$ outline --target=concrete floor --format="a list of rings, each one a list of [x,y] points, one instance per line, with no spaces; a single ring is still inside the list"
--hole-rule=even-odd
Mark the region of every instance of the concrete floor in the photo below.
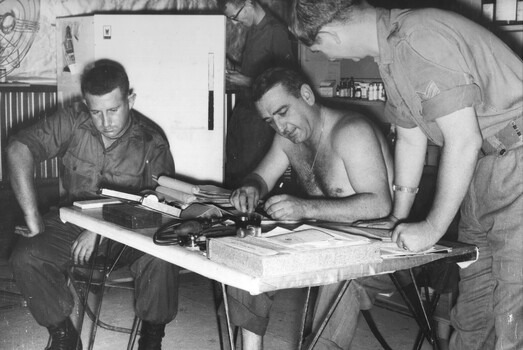
[[[193,273],[188,273],[181,276],[179,311],[177,318],[167,326],[162,349],[197,350],[213,350],[220,349],[220,339],[214,305],[213,288],[211,281]],[[6,301],[0,295],[0,350],[21,350],[44,349],[47,343],[48,334],[46,329],[36,324],[27,308],[19,306],[11,309],[1,309]],[[273,307],[271,320],[265,342],[265,349],[286,350],[296,349],[297,339],[296,325],[300,320],[300,300],[303,296],[303,291],[286,290],[277,294],[276,303]],[[411,349],[417,332],[417,327],[413,319],[391,311],[376,307],[372,311],[375,320],[392,349]],[[106,292],[102,314],[102,319],[106,322],[129,328],[133,319],[131,291],[112,289]],[[106,350],[125,349],[127,345],[128,335],[109,331],[99,328],[96,338],[94,349]],[[360,315],[357,334],[350,349],[365,350],[382,349]],[[229,349],[225,328],[222,326],[224,343],[223,349]],[[5,266],[0,266],[0,277],[8,276]],[[15,288],[4,282],[0,282],[0,289]],[[421,349],[433,349],[426,341]],[[83,333],[84,350],[88,341]]]

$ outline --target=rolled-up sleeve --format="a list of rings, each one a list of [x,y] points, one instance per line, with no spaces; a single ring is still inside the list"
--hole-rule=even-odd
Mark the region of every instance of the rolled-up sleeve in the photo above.
[[[384,113],[384,117],[387,122],[394,124],[401,127],[410,129],[411,128],[417,127],[416,123],[407,115],[400,109],[393,105],[390,99],[385,103]]]
[[[60,110],[52,115],[41,120],[27,128],[22,130],[10,138],[9,142],[17,141],[26,145],[33,155],[35,162],[38,162],[55,157],[63,151],[63,147],[71,137],[74,122],[71,113],[64,110]]]
[[[402,65],[407,84],[410,84],[412,89],[420,100],[423,118],[427,121],[433,121],[440,117],[479,103],[481,99],[480,90],[473,77],[468,70],[459,46],[451,37],[447,37],[442,33],[432,30],[415,29],[397,46],[397,62]]]

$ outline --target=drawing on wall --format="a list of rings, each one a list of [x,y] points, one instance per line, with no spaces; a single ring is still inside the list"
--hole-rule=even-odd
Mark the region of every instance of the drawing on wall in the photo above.
[[[24,59],[32,44],[39,29],[40,4],[39,0],[6,0],[0,2],[0,68],[2,68],[0,78],[4,78],[15,69],[20,66],[20,62]]]

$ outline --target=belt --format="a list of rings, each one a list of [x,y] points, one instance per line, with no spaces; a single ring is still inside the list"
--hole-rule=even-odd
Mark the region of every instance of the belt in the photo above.
[[[487,138],[483,141],[482,147],[482,151],[484,155],[489,155],[494,154],[503,155],[509,150],[523,145],[523,115],[513,120],[508,123],[504,128],[499,131],[494,135]]]

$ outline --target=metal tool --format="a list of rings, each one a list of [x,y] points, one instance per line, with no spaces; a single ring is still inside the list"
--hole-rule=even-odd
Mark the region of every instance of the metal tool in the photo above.
[[[236,228],[236,235],[241,238],[248,236],[252,236],[257,237],[261,236],[261,228],[262,216],[257,213],[248,213],[248,214],[241,216],[235,218]]]

